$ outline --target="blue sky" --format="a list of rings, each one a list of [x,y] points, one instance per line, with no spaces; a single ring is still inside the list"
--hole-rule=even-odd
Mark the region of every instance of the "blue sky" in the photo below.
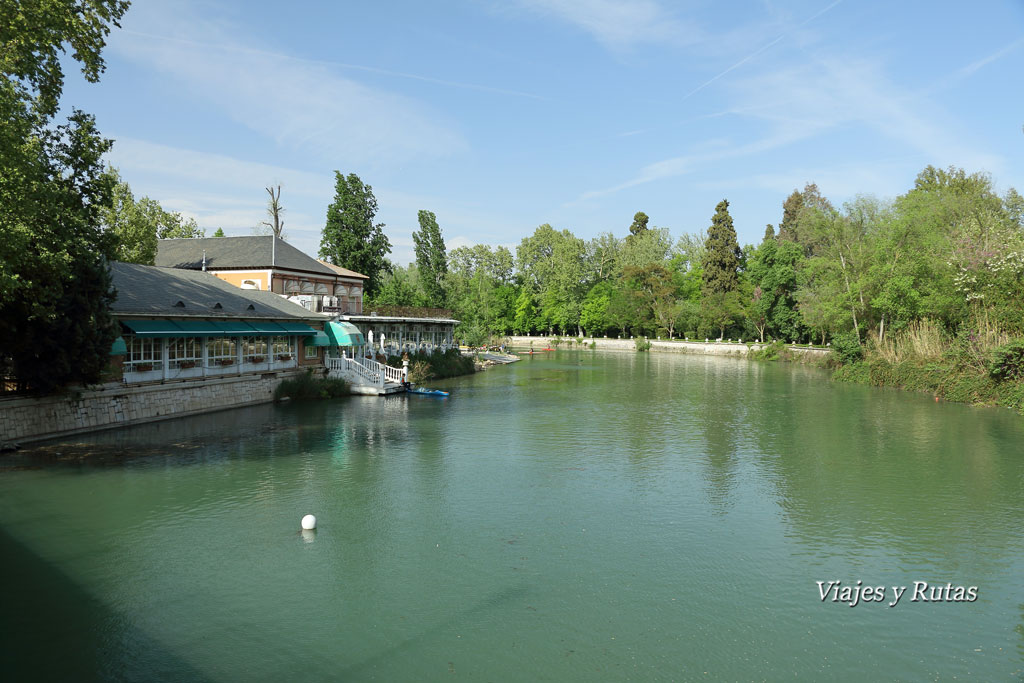
[[[101,132],[117,141],[109,158],[135,190],[198,220],[207,230],[246,235],[265,217],[266,185],[281,182],[288,241],[315,256],[337,171],[356,174],[373,187],[397,263],[413,261],[411,235],[419,208],[435,211],[449,248],[477,243],[514,245],[544,222],[587,239],[608,230],[622,237],[638,209],[676,236],[708,227],[716,203],[727,197],[741,243],[759,243],[766,223],[778,223],[784,197],[811,180],[837,205],[862,192],[890,198],[909,189],[917,172],[929,164],[989,172],[1001,192],[1013,185],[1024,192],[1024,1],[1011,0],[970,3],[860,0],[776,2],[671,2],[655,0],[540,0],[357,3],[136,1],[106,48],[107,71],[98,85],[87,84],[75,74],[68,77],[63,104],[95,113]]]

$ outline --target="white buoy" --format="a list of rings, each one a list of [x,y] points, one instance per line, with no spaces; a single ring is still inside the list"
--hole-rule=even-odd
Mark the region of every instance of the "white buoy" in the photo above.
[[[311,514],[307,514],[302,518],[301,522],[301,526],[303,530],[314,530],[316,527],[316,517]]]

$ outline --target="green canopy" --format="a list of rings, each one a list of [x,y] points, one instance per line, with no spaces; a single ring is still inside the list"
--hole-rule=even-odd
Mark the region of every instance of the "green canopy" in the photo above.
[[[116,338],[112,345],[109,355],[127,355],[127,348],[125,340],[120,336]]]
[[[288,334],[303,335],[313,335],[317,332],[311,327],[308,324],[295,322],[280,322],[276,323]]]
[[[335,346],[362,346],[366,344],[363,335],[355,325],[347,322],[332,322],[325,324],[325,330]]]
[[[121,322],[138,337],[154,338],[159,337],[210,337],[246,335],[253,336],[313,335],[316,331],[307,324],[291,322],[256,321],[181,319],[169,320],[163,319],[123,320]]]
[[[306,346],[332,346],[334,345],[327,333],[320,331],[315,331],[313,337],[306,339]]]
[[[177,320],[173,322],[181,329],[184,334],[179,336],[217,336],[223,333],[217,323],[205,320]]]
[[[264,335],[275,335],[279,336],[287,333],[281,325],[277,323],[268,321],[249,321],[248,324],[253,327],[257,334]]]
[[[122,320],[121,322],[133,332],[137,337],[176,337],[185,336],[182,331],[173,321],[167,320]]]

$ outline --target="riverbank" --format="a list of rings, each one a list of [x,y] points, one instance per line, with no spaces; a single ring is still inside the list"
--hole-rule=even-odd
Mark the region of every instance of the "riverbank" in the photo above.
[[[929,393],[937,399],[968,404],[1007,407],[1024,415],[1024,379],[996,379],[986,370],[949,361],[910,360],[894,363],[876,357],[841,366],[832,373],[833,380],[878,387],[888,387],[911,391]]]
[[[758,351],[771,345],[757,342],[725,341],[703,341],[647,339],[651,351],[705,355],[746,356],[754,351]],[[564,338],[544,336],[509,336],[508,345],[514,348],[532,349],[538,351],[547,348],[571,349],[588,348],[633,351],[637,350],[636,339],[588,338]],[[818,358],[823,358],[829,354],[830,349],[826,347],[812,347],[797,345],[785,345],[786,350],[795,354]]]

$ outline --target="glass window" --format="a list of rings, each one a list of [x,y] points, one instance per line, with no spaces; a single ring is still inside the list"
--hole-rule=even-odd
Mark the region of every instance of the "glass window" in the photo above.
[[[208,360],[208,366],[211,367],[233,365],[236,358],[236,343],[235,339],[227,337],[220,338],[211,338],[207,340]]]
[[[198,338],[193,337],[189,338],[173,338],[168,340],[168,351],[169,367],[172,368],[186,369],[195,367],[201,364],[202,356],[202,341]]]
[[[254,363],[261,363],[266,361],[267,354],[268,350],[267,337],[257,336],[247,336],[241,338],[243,362]]]
[[[134,335],[123,335],[128,352],[125,359],[128,371],[145,372],[162,368],[162,339],[150,338],[141,338]]]
[[[309,345],[307,344],[305,347],[305,359],[315,359],[319,357],[319,348],[315,346]]]
[[[291,360],[294,356],[294,350],[292,346],[292,338],[287,336],[277,336],[271,338],[272,352],[275,359],[280,361]]]

